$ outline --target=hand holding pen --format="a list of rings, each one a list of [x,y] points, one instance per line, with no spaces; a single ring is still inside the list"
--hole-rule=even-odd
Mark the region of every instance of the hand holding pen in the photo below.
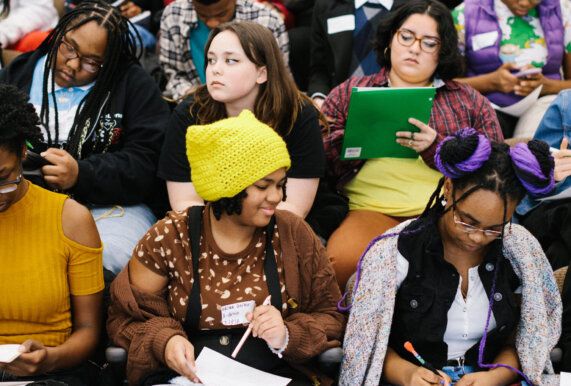
[[[429,373],[420,376],[426,383],[433,384],[450,385],[450,378],[446,374],[441,371],[436,369],[431,363],[424,360],[415,350],[412,344],[407,341],[404,345],[405,349],[415,356],[421,366],[419,368],[422,373],[426,373],[426,369],[434,374],[434,375]],[[433,378],[435,374],[439,378]],[[432,382],[437,380],[439,382]]]
[[[264,340],[270,346],[276,349],[278,349],[284,346],[287,337],[286,328],[283,319],[279,310],[270,305],[270,297],[268,297],[261,306],[256,307],[252,313],[248,313],[246,316],[251,322],[245,336],[251,332],[254,337],[258,337]],[[243,337],[241,341],[238,345],[232,356],[234,358],[240,348],[242,341],[246,339]]]

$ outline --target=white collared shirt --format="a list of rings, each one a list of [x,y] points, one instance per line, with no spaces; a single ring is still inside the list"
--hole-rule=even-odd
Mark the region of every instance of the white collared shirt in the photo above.
[[[393,5],[394,1],[395,0],[355,0],[355,10],[359,9],[361,7],[365,4],[368,3],[375,4],[379,4],[383,6],[388,10],[390,11]]]

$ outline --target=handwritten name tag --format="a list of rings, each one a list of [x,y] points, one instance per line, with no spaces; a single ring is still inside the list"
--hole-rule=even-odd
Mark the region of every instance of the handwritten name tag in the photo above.
[[[246,313],[254,311],[255,305],[255,301],[246,301],[223,306],[221,307],[222,319],[222,325],[229,326],[249,323],[246,317]]]

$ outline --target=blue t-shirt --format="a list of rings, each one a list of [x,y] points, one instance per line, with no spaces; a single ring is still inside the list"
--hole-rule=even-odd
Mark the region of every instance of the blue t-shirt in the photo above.
[[[205,63],[204,48],[208,39],[210,33],[210,29],[199,19],[198,20],[197,27],[190,31],[189,41],[191,54],[195,67],[200,79],[201,83],[206,83],[205,72]]]
[[[60,143],[66,141],[71,130],[80,103],[90,91],[96,81],[94,81],[86,85],[78,87],[63,88],[56,84],[54,92],[48,92],[49,116],[49,128],[51,137],[55,139],[55,112],[52,94],[55,94],[58,111],[59,134],[58,139]],[[30,101],[34,106],[39,117],[40,114],[43,96],[44,71],[46,56],[42,56],[37,62],[34,70],[30,92]],[[51,73],[48,82],[48,90],[51,90]]]

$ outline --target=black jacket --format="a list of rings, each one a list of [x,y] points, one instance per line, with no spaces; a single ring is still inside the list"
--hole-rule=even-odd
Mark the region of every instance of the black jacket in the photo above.
[[[167,104],[162,98],[158,88],[150,76],[138,65],[130,65],[119,69],[118,83],[115,95],[102,100],[102,110],[109,112],[97,115],[92,121],[104,128],[99,135],[91,135],[86,140],[82,159],[78,160],[79,171],[77,184],[69,192],[77,199],[85,203],[130,205],[143,202],[148,195],[154,183],[159,154],[163,141],[164,131],[170,112]],[[26,93],[30,92],[33,73],[36,63],[43,53],[36,51],[18,56],[8,67],[0,70],[0,82],[16,85]],[[96,149],[92,153],[85,149]],[[103,147],[101,143],[111,144]]]

